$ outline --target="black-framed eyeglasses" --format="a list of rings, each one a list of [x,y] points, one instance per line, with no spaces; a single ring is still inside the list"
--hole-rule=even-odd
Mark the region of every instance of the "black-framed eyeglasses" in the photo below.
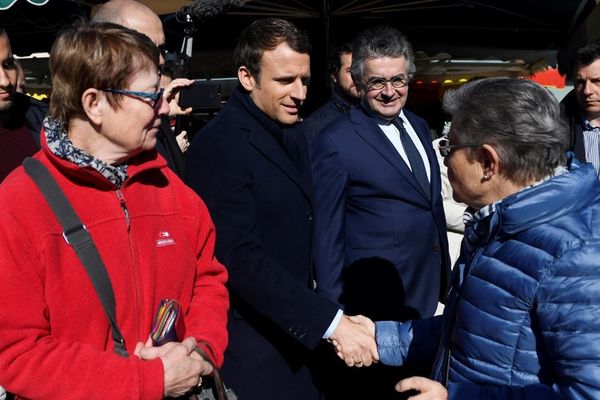
[[[401,88],[405,87],[408,83],[409,78],[404,75],[398,75],[389,79],[385,79],[380,77],[371,78],[366,82],[369,89],[376,90],[380,90],[384,89],[388,82],[391,83],[394,88]]]
[[[452,153],[453,149],[472,147],[478,147],[482,145],[480,144],[468,144],[450,145],[448,139],[446,138],[442,138],[438,143],[438,149],[440,153],[441,156],[445,158],[447,157]]]
[[[131,96],[142,99],[150,99],[149,106],[150,104],[153,109],[157,109],[160,104],[160,101],[165,90],[161,88],[158,92],[148,92],[132,91],[120,89],[100,89],[103,91],[118,94]]]

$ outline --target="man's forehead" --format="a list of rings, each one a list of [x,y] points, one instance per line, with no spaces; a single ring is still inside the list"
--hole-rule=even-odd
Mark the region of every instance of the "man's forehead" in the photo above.
[[[408,66],[404,56],[397,57],[385,57],[369,58],[364,61],[364,70],[366,75],[379,76],[385,77],[385,75],[389,75],[389,77],[407,73]]]
[[[283,42],[274,49],[263,51],[259,64],[262,72],[265,69],[269,69],[273,71],[277,71],[277,74],[281,75],[302,73],[303,74],[310,74],[310,55],[307,53],[300,53],[290,48],[287,44]]]
[[[7,53],[12,56],[12,51],[10,41],[8,36],[6,32],[2,32],[0,35],[0,49],[3,53]]]

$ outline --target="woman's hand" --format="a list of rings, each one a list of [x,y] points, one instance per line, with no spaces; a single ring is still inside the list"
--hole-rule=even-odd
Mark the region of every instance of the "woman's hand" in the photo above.
[[[202,385],[202,376],[212,373],[212,368],[210,364],[202,359],[194,350],[196,346],[196,341],[194,337],[189,337],[180,342],[172,342],[156,347],[152,346],[150,339],[144,344],[139,341],[133,353],[144,360],[148,360],[160,358],[163,363],[164,373],[164,397],[177,397],[185,394],[195,387]]]
[[[409,397],[409,400],[448,400],[448,394],[446,388],[438,382],[422,377],[412,377],[399,381],[395,388],[396,391],[401,392],[412,390],[419,392],[417,395]]]

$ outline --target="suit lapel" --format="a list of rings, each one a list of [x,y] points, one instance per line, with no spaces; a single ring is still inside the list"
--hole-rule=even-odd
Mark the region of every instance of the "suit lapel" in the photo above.
[[[429,198],[423,191],[413,174],[396,149],[381,130],[373,118],[368,117],[359,107],[354,107],[351,112],[353,121],[356,125],[356,133],[360,136],[377,152],[388,162],[399,171],[406,181],[410,183],[415,189],[419,193],[429,202]]]
[[[250,129],[248,139],[251,145],[261,154],[270,161],[294,182],[302,192],[308,200],[312,202],[310,181],[306,177],[306,175],[302,175],[299,169],[300,166],[295,165],[276,140],[257,123],[255,121]],[[287,135],[294,132],[283,132]]]

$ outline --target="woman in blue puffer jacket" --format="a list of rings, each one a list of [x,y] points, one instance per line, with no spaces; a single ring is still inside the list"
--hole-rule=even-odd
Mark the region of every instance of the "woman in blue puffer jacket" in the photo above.
[[[376,336],[381,362],[392,365],[435,360],[431,379],[416,377],[401,381],[395,388],[399,391],[413,389],[419,393],[410,399],[600,399],[600,182],[591,164],[581,164],[565,152],[568,142],[568,130],[560,120],[558,103],[545,89],[530,81],[505,78],[491,78],[470,83],[444,96],[444,108],[454,116],[446,143],[440,143],[439,151],[444,155],[455,199],[468,204],[473,212],[467,220],[461,260],[454,270],[454,282],[443,316],[420,321],[376,323]]]

